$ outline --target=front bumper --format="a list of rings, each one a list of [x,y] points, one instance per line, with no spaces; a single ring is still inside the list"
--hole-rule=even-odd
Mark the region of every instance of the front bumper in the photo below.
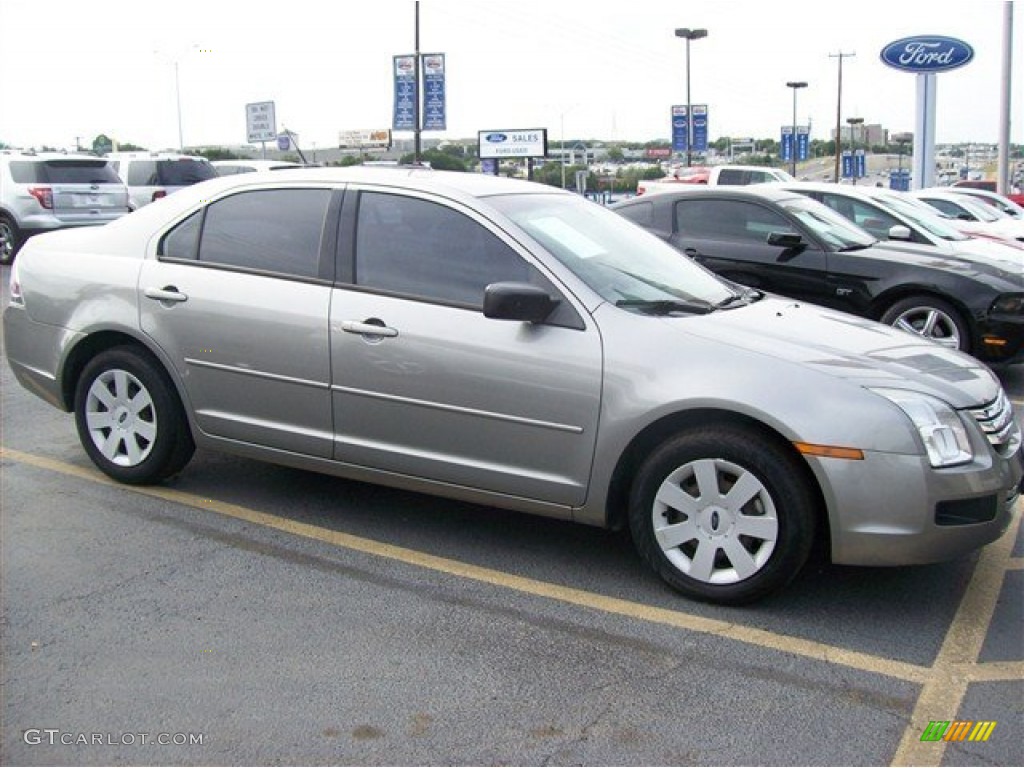
[[[924,457],[866,452],[863,462],[821,458],[809,460],[822,483],[829,512],[832,559],[837,564],[873,566],[895,566],[939,562],[964,556],[999,538],[1006,531],[1017,508],[1024,480],[1023,450],[1019,448],[1008,459],[988,450],[966,466],[935,470]]]

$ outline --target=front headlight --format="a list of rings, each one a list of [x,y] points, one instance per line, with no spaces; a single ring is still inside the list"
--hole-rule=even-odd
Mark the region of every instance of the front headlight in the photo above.
[[[941,400],[924,394],[903,390],[881,389],[870,390],[884,397],[897,406],[909,417],[917,429],[926,448],[929,460],[933,467],[948,467],[972,461],[973,454],[965,427],[957,412]]]
[[[1017,315],[1024,314],[1024,294],[1005,294],[998,297],[993,303],[991,309],[991,314],[1010,315]]]

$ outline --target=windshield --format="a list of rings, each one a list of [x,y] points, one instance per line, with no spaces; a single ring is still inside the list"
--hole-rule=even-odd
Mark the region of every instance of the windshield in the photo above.
[[[736,293],[722,281],[666,243],[625,218],[581,197],[559,194],[493,196],[488,201],[541,244],[580,279],[607,301],[629,307],[638,302],[682,302],[688,304],[716,305],[734,297]]]
[[[876,238],[849,220],[818,201],[800,195],[792,198],[780,200],[778,204],[836,250],[847,250],[870,246],[877,242]]]
[[[874,197],[878,202],[903,216],[933,235],[945,240],[958,241],[971,239],[967,235],[949,225],[941,216],[915,203],[906,200],[897,195],[880,194]]]
[[[979,220],[985,222],[991,222],[998,221],[1008,216],[995,208],[980,201],[972,199],[965,195],[961,195],[966,199],[956,201],[960,206],[969,211]]]

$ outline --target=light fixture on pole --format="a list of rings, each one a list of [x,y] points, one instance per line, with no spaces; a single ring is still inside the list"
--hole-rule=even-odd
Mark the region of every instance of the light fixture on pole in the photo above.
[[[686,39],[686,118],[687,122],[686,139],[686,166],[691,167],[691,156],[693,140],[693,121],[690,88],[690,41],[706,37],[708,33],[706,29],[676,28],[675,36]]]
[[[807,87],[809,83],[802,81],[790,81],[785,84],[794,91],[792,100],[793,108],[792,119],[791,150],[791,173],[795,178],[797,174],[797,157],[798,151],[797,128],[797,93],[798,89]]]

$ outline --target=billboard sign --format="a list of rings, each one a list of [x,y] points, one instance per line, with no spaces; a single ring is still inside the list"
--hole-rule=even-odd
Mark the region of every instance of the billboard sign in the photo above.
[[[547,129],[516,129],[507,130],[479,131],[478,136],[478,156],[482,159],[496,159],[520,157],[543,157],[547,155]]]
[[[390,129],[384,128],[380,129],[356,130],[339,131],[339,149],[389,149],[392,144],[392,135]]]

